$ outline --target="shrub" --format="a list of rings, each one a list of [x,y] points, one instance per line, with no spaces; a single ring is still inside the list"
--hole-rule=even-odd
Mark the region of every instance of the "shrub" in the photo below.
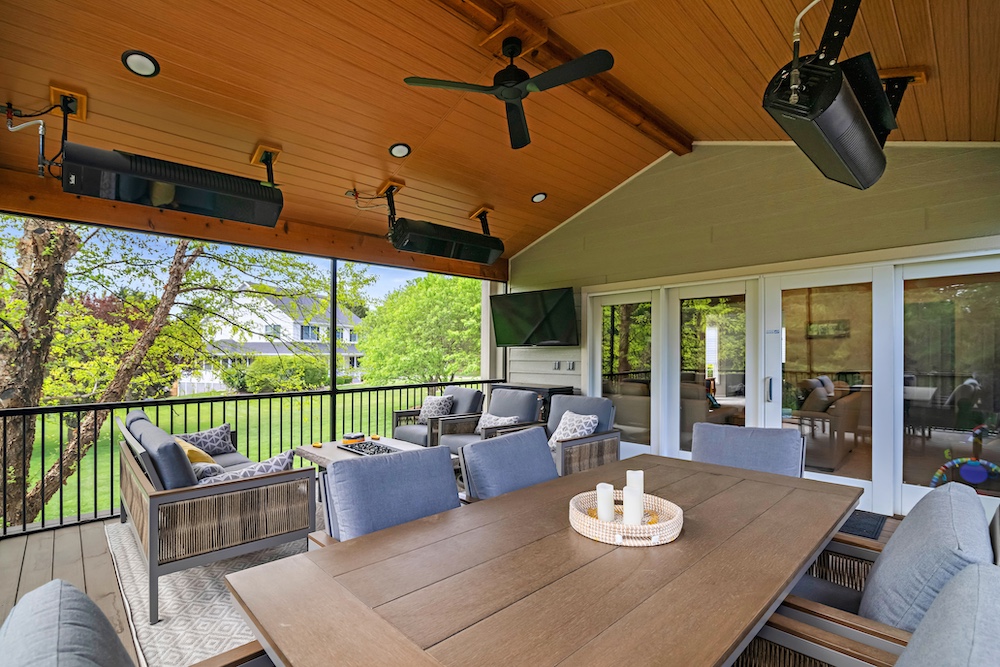
[[[336,380],[337,387],[338,386],[352,383],[354,377],[348,376],[338,376]]]
[[[324,358],[302,357],[256,357],[246,372],[246,387],[250,393],[267,393],[297,391],[318,388],[329,384],[329,367]]]
[[[230,389],[237,392],[244,393],[248,392],[247,379],[248,366],[242,363],[238,363],[230,367],[225,368],[221,371],[220,376],[221,381]]]

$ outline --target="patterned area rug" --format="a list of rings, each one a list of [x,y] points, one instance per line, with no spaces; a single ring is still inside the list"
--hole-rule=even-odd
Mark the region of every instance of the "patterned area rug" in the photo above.
[[[111,524],[105,529],[141,664],[148,667],[178,667],[187,666],[252,641],[254,636],[234,607],[231,596],[225,584],[224,575],[306,551],[305,539],[277,547],[159,577],[159,624],[149,625],[148,579],[144,557],[130,527],[123,524]]]

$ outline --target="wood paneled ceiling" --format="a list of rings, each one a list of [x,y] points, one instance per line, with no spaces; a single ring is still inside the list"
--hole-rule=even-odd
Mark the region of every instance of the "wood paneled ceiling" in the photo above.
[[[70,122],[70,139],[261,179],[263,170],[248,163],[259,141],[283,148],[275,173],[286,197],[283,217],[295,230],[311,230],[310,252],[477,275],[505,276],[505,264],[491,269],[397,253],[387,246],[385,211],[359,211],[345,190],[373,193],[388,177],[406,182],[397,200],[398,214],[479,231],[469,216],[482,205],[491,206],[490,230],[505,241],[508,258],[667,152],[670,144],[633,111],[644,108],[663,126],[695,140],[786,140],[759,104],[767,80],[789,59],[791,22],[806,0],[521,0],[519,9],[550,32],[550,44],[518,64],[533,74],[550,65],[553,48],[581,52],[607,47],[617,60],[602,90],[583,93],[568,86],[530,95],[525,105],[533,142],[518,152],[509,147],[502,103],[490,96],[406,87],[401,80],[409,74],[487,84],[505,62],[479,45],[505,9],[493,0],[192,0],[5,0],[0,17],[0,92],[19,109],[34,110],[47,105],[50,84],[87,93],[89,102],[87,122]],[[893,140],[1000,141],[1000,4],[995,0],[864,0],[845,55],[872,51],[879,68],[926,66],[929,81],[906,92]],[[0,168],[33,173],[36,136],[24,132],[0,139]],[[125,70],[119,58],[125,49],[141,49],[157,57],[162,69],[158,77],[143,80]],[[282,247],[273,231],[232,224],[205,236]],[[803,52],[814,47],[830,8],[828,0],[804,20]],[[630,110],[594,102],[609,89],[633,104]],[[387,147],[399,140],[414,147],[410,158],[391,158]],[[0,195],[0,207],[15,211],[29,208],[10,193]],[[60,119],[50,115],[49,156],[56,150]],[[153,227],[119,212],[108,220],[114,224]],[[550,195],[542,205],[529,201],[540,190]],[[188,233],[182,226],[163,225],[161,230]],[[7,186],[28,182],[7,176]]]

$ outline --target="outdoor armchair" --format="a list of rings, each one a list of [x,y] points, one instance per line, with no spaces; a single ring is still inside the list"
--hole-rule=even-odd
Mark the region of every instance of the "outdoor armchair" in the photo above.
[[[539,425],[541,402],[538,395],[533,391],[506,389],[494,389],[491,393],[490,400],[485,413],[497,417],[517,417],[517,423],[520,428]],[[467,416],[452,416],[441,418],[439,422],[439,445],[448,447],[452,453],[457,454],[464,445],[495,436],[506,427],[493,426],[482,428],[480,433],[474,433],[482,415],[469,415]]]
[[[187,458],[174,441],[173,436],[151,424],[140,410],[127,415],[125,423],[116,416],[115,422],[124,440],[120,442],[121,521],[131,525],[143,554],[148,558],[150,624],[158,622],[158,578],[166,574],[210,563],[307,537],[315,525],[315,470],[309,468],[262,474],[247,478],[196,486]],[[138,439],[131,430],[141,427],[141,434]]]
[[[393,438],[424,446],[437,446],[439,431],[439,417],[429,417],[426,424],[417,423],[421,408],[393,411]],[[453,397],[453,401],[450,416],[475,416],[477,419],[482,410],[484,396],[483,392],[477,389],[455,386],[448,386],[444,390],[442,395],[449,395]]]

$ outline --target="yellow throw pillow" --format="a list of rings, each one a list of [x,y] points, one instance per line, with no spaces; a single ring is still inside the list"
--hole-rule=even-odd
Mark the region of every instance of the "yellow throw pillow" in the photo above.
[[[215,460],[211,456],[192,444],[180,438],[175,437],[175,440],[185,453],[191,463],[215,463]]]

